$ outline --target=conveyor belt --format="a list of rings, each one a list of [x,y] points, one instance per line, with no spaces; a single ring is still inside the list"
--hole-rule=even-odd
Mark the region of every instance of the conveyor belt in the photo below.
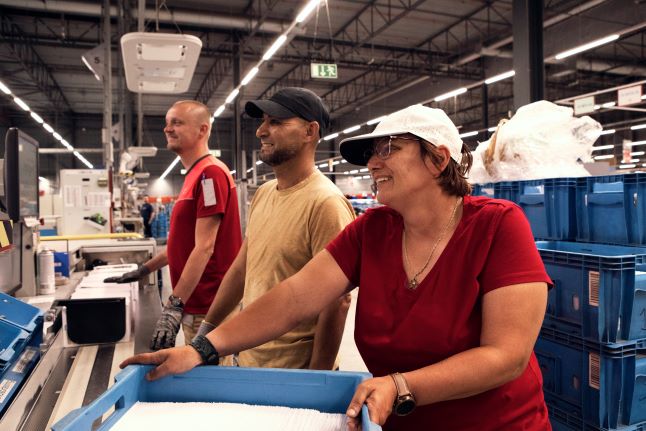
[[[88,404],[106,390],[114,380],[114,376],[119,370],[118,365],[122,360],[135,353],[150,351],[149,346],[150,336],[161,311],[159,292],[156,287],[147,287],[140,290],[139,297],[139,307],[133,340],[129,342],[62,348],[62,333],[58,334],[47,351],[10,407],[0,421],[0,431],[38,431],[49,430],[50,426],[73,410]]]

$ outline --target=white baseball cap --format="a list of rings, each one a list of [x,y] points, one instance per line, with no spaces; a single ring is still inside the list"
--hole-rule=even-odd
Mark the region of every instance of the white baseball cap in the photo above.
[[[443,145],[449,149],[451,157],[459,164],[462,156],[461,152],[463,143],[461,139],[457,128],[443,110],[428,107],[420,104],[416,104],[395,112],[389,115],[377,125],[372,133],[346,138],[340,142],[340,152],[343,158],[354,165],[365,166],[368,161],[365,156],[366,150],[372,147],[374,138],[401,135],[409,133],[431,143],[436,146]]]

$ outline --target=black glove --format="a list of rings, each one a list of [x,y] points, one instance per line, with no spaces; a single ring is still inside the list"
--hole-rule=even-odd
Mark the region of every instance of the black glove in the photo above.
[[[175,306],[169,304],[163,307],[161,318],[158,320],[153,332],[150,347],[153,350],[157,350],[174,347],[177,334],[179,330],[183,312],[183,307]]]
[[[109,277],[103,280],[104,283],[127,283],[137,281],[142,278],[150,274],[152,272],[144,265],[140,265],[136,270],[122,274],[121,276]]]
[[[205,320],[204,319],[201,323],[199,328],[193,340],[195,340],[195,337],[200,336],[200,335],[205,336],[214,329],[216,328],[216,326],[210,323]]]

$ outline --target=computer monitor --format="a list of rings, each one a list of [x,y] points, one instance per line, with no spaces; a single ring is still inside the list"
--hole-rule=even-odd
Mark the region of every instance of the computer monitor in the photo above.
[[[16,128],[9,128],[5,137],[4,172],[5,196],[5,203],[9,217],[12,221],[19,221],[27,217],[39,217],[38,166],[38,151],[39,145],[37,141],[25,133]]]

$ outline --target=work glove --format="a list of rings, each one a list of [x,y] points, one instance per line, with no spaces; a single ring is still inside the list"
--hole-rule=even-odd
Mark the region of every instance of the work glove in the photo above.
[[[127,283],[137,281],[142,278],[150,274],[152,272],[144,265],[140,265],[136,270],[125,273],[120,276],[109,277],[103,280],[104,283]]]
[[[154,328],[150,346],[151,350],[157,350],[174,347],[177,334],[179,330],[183,312],[183,307],[175,306],[169,304],[163,307],[162,313]]]
[[[193,340],[195,340],[195,337],[200,336],[205,336],[214,329],[216,328],[216,326],[210,323],[205,320],[204,319],[201,323],[199,328]]]

